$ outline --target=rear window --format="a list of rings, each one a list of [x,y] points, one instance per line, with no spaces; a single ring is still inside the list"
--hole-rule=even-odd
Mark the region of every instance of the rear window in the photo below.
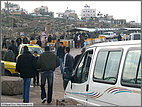
[[[43,52],[42,49],[43,48],[33,47],[28,47],[30,52],[33,54],[34,54],[34,50],[35,52],[36,50],[39,55]],[[20,53],[21,55],[23,52],[23,46]]]

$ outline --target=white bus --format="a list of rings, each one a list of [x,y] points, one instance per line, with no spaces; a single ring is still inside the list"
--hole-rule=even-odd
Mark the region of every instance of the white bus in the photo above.
[[[75,100],[78,101],[86,106],[141,106],[141,41],[139,40],[135,40],[131,41],[126,41],[112,42],[96,44],[89,47],[83,55],[73,73],[72,79],[69,82],[65,91],[65,98],[70,98]]]

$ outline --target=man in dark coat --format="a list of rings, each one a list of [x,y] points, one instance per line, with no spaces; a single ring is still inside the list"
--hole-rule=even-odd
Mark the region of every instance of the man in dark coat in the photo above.
[[[7,41],[8,37],[7,39],[5,35],[2,41],[2,48],[5,48],[3,47],[7,48],[6,39]]]
[[[51,42],[52,40],[52,38],[50,34],[48,37],[48,42]]]
[[[4,60],[5,61],[15,62],[15,55],[12,50],[11,47],[9,47],[7,52],[5,53]]]
[[[11,45],[8,47],[14,52],[15,56],[15,60],[16,58],[16,57],[18,54],[18,49],[14,43],[15,43],[14,40],[11,40]]]
[[[28,47],[26,46],[24,46],[24,50],[23,54],[19,56],[17,62],[16,66],[16,70],[20,73],[20,77],[23,78],[23,102],[25,103],[29,103],[29,97],[30,87],[31,77],[32,79],[35,75],[35,73],[37,66],[35,57],[28,51]]]
[[[40,39],[38,38],[37,42],[35,43],[38,44],[41,48],[42,44],[42,43]]]
[[[72,73],[73,71],[73,67],[74,61],[73,56],[72,56],[69,54],[70,50],[70,48],[68,47],[65,48],[65,54],[66,52],[65,57],[65,62],[64,60],[65,64],[63,75],[63,83],[64,91],[66,88],[68,83],[71,78]]]
[[[36,85],[39,86],[39,71],[38,70],[36,70],[36,76],[34,76],[34,78],[33,78],[33,86],[35,87]],[[36,64],[38,59],[38,52],[37,51],[34,51],[34,56],[36,58]],[[37,84],[36,84],[37,83]]]
[[[75,56],[74,61],[74,67],[73,68],[75,69],[81,57],[85,51],[87,49],[83,48],[82,47],[81,54]]]
[[[16,39],[17,47],[19,47],[19,46],[22,42],[21,36],[20,36]]]
[[[50,50],[49,46],[46,46],[45,48],[45,52],[44,52],[39,56],[37,64],[38,64],[38,68],[41,69],[41,73],[42,71],[41,76],[41,95],[42,103],[45,103],[46,99],[48,104],[50,104],[52,101],[53,85],[53,79],[54,75],[53,73],[56,68],[60,65],[59,59],[54,53],[50,52]],[[46,82],[46,78],[48,81],[48,99],[47,101],[45,87]]]
[[[63,65],[64,61],[65,51],[64,52],[65,48],[65,45],[64,47],[63,42],[60,42],[60,45],[58,49],[57,50],[57,55],[59,58],[60,62],[60,66],[61,74],[63,74]]]
[[[29,42],[27,37],[25,35],[23,39],[23,44],[28,44]]]

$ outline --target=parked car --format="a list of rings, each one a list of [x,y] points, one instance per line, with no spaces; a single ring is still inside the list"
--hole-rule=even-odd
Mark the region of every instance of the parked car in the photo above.
[[[98,35],[101,37],[105,37],[106,39],[115,38],[117,37],[116,33],[112,32],[103,32],[105,33]]]
[[[65,91],[65,98],[70,98],[75,100],[85,105],[86,106],[141,106],[141,41],[139,40],[135,40],[131,41],[122,41],[116,42],[100,43],[93,45],[86,49],[86,51],[81,58],[73,72],[73,76],[69,82]]]
[[[5,71],[5,75],[8,76],[19,76],[19,74],[16,70],[16,62],[2,61],[4,63]],[[41,47],[37,45],[27,44],[22,44],[19,46],[19,50],[18,48],[19,52],[18,55],[16,59],[23,53],[23,48],[24,46],[28,46],[29,50],[33,55],[34,51],[37,51],[38,53],[38,57],[43,51]]]

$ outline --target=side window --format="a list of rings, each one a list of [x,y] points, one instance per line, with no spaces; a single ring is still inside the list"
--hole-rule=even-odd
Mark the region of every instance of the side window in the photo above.
[[[140,57],[141,53],[140,55],[140,50],[132,50],[128,52],[124,66],[122,77],[122,85],[132,86],[136,87],[140,87],[141,83],[141,70]]]
[[[79,83],[83,83],[87,81],[88,79],[88,75],[91,61],[93,53],[93,50],[86,52],[82,58],[81,61],[78,66],[75,72],[76,72],[76,81],[74,82]]]
[[[118,70],[121,58],[122,52],[121,50],[111,50],[109,51],[100,51],[98,54],[98,55],[95,67],[94,68],[94,72],[93,77],[94,81],[106,82],[111,83],[115,83],[117,79]]]

